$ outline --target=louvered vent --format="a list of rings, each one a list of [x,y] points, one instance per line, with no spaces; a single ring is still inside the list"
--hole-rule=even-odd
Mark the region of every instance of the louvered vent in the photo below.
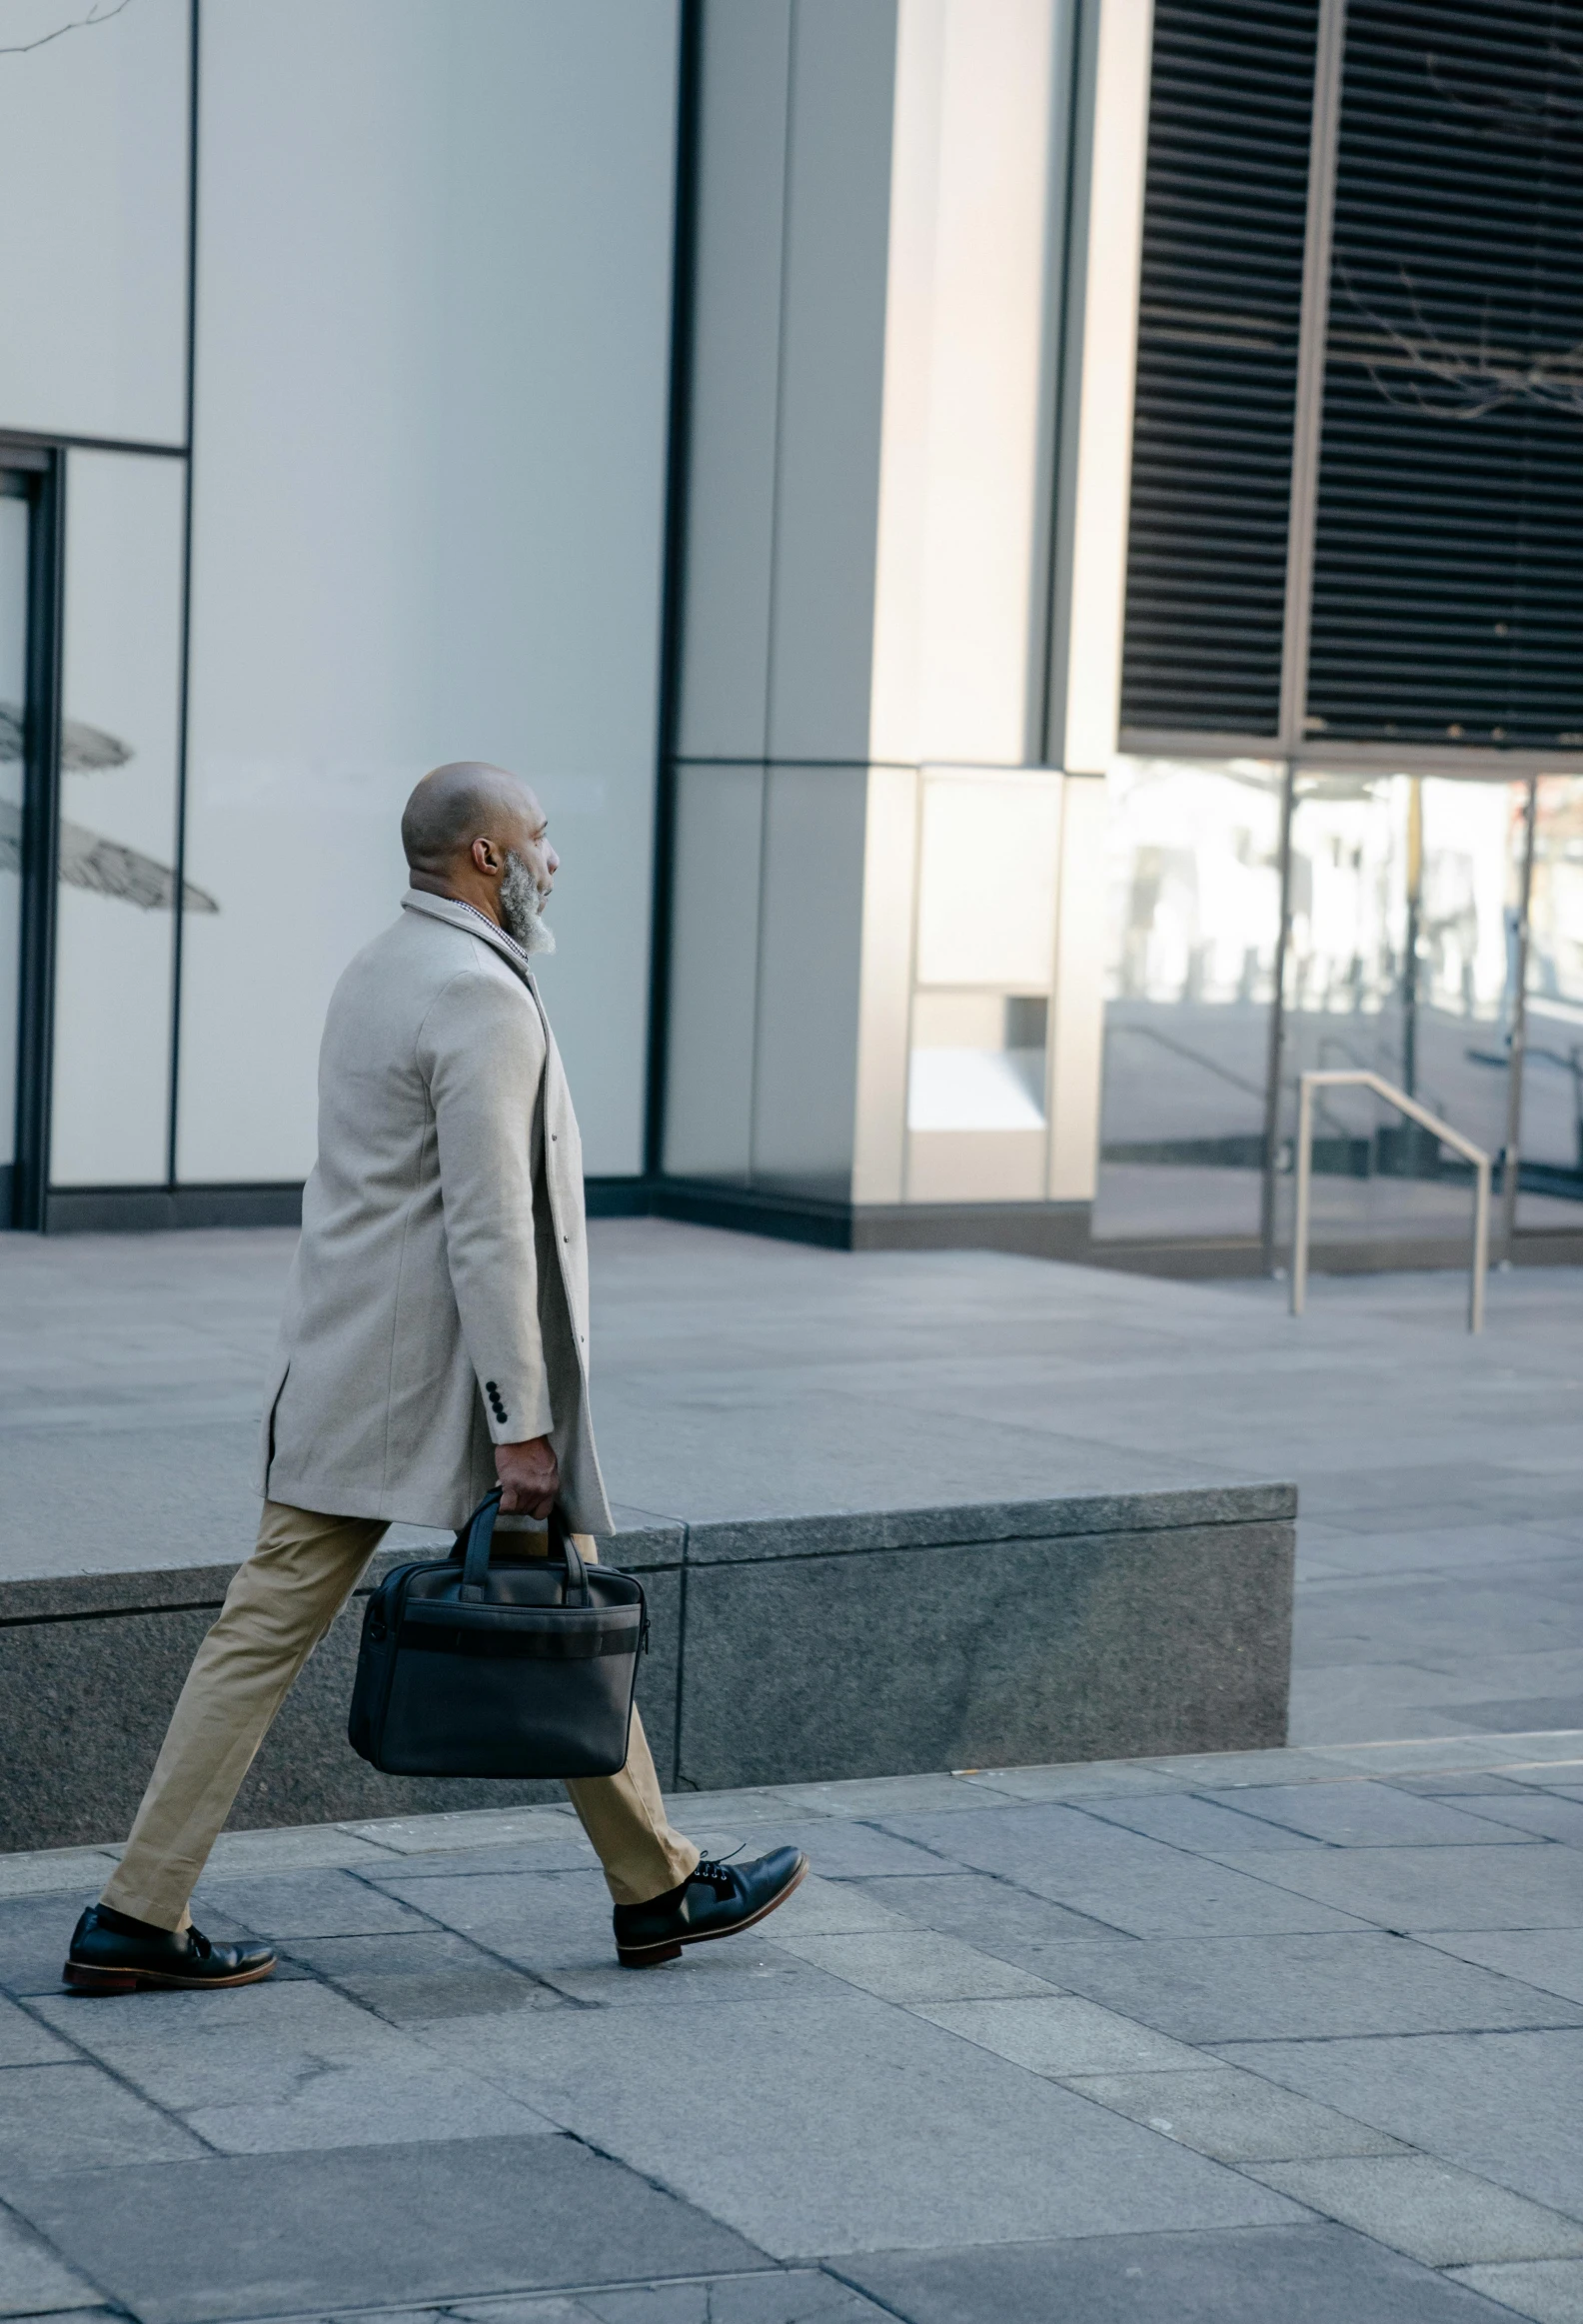
[[[1317,9],[1315,0],[1156,0],[1140,296],[1140,322],[1122,691],[1123,727],[1274,734],[1278,721],[1289,490]]]
[[[1347,20],[1309,686],[1310,734],[1349,738],[1546,746],[1583,744],[1583,5],[1553,0],[1351,0]]]

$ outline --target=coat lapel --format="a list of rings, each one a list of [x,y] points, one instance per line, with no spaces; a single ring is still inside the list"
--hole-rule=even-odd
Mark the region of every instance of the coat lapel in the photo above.
[[[424,891],[410,890],[402,897],[402,908],[430,916],[462,930],[493,949],[538,998],[536,986],[519,949],[499,930],[483,916],[453,899],[440,897]]]

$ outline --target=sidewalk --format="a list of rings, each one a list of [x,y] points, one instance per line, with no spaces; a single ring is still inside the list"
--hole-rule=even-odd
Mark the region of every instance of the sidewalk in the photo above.
[[[228,1993],[85,2001],[57,1988],[66,1934],[110,1859],[102,1850],[0,1860],[0,2315],[216,2324],[218,2319],[450,2316],[486,2324],[850,2324],[884,2315],[927,2324],[1464,2324],[1511,2315],[1578,2324],[1583,2294],[1583,1733],[1440,1739],[689,1796],[677,1814],[711,1851],[799,1841],[815,1874],[765,1930],[639,1975],[615,1967],[602,1879],[569,1809],[525,1809],[224,1837],[198,1903],[210,1933],[268,1935],[286,1955],[275,1983]]]

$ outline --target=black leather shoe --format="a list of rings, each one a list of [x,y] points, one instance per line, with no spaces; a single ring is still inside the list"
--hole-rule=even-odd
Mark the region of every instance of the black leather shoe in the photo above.
[[[214,1944],[194,1927],[172,1933],[99,1904],[85,1909],[76,1927],[62,1974],[67,1986],[94,1994],[129,1993],[140,1987],[195,1988],[238,1986],[268,1978],[276,1968],[276,1954],[265,1944]]]
[[[798,1849],[785,1847],[742,1865],[703,1859],[682,1885],[640,1905],[615,1906],[614,1921],[619,1961],[627,1967],[644,1967],[677,1958],[685,1946],[734,1934],[756,1925],[792,1894],[807,1872],[807,1857]]]

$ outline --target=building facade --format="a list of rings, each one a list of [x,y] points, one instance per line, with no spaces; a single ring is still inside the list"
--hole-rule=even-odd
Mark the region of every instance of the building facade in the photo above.
[[[1508,1156],[1499,1229],[1517,1253],[1567,1254],[1583,1188],[1583,595],[1579,574],[1583,9],[1539,0],[136,0],[96,11],[18,0],[0,67],[0,1113],[17,1093],[6,1196],[21,1227],[290,1218],[312,1153],[316,1038],[334,977],[400,898],[399,805],[427,764],[479,755],[537,782],[565,861],[545,982],[579,1097],[593,1199],[853,1243],[977,1240],[1155,1266],[1262,1268],[1284,1248],[1295,1076],[1308,1065],[1366,1066]],[[1338,1092],[1318,1127],[1315,1231],[1337,1263],[1444,1255],[1462,1238],[1468,1189],[1434,1142]]]

